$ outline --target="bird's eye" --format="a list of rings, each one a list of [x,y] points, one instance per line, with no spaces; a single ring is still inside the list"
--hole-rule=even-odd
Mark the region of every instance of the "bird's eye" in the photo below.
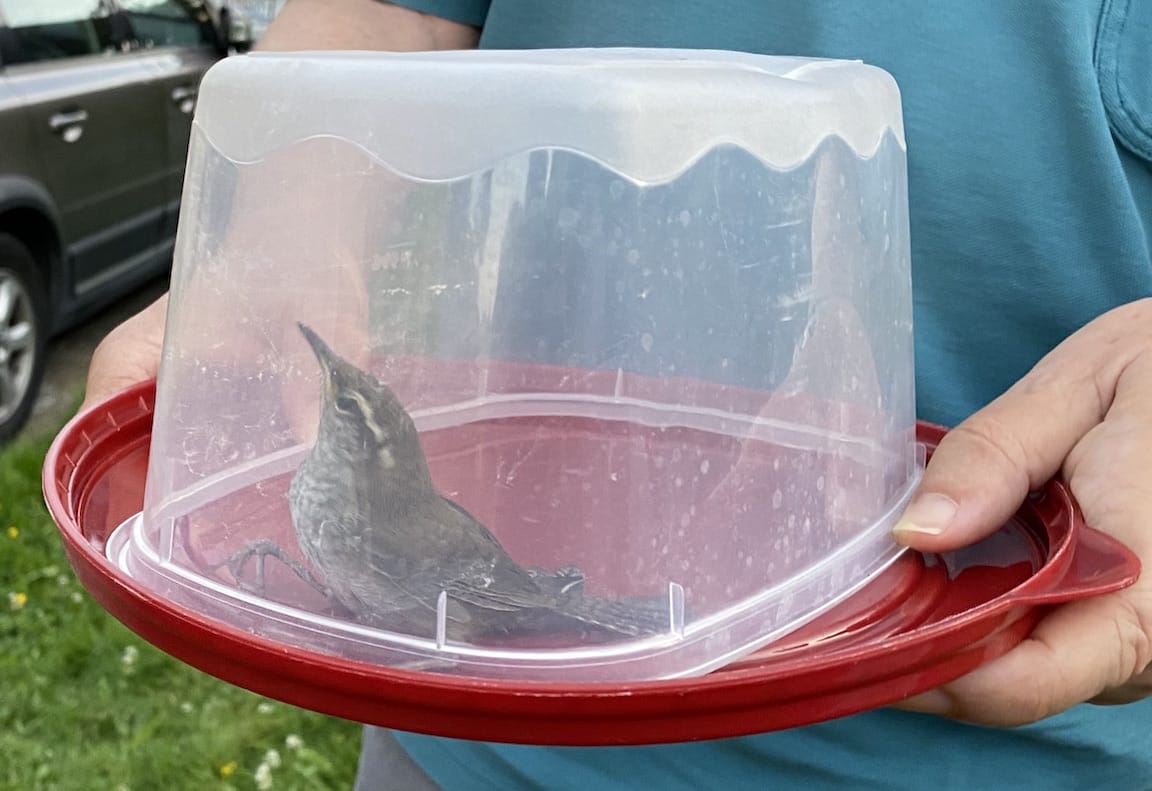
[[[338,396],[335,400],[334,404],[336,409],[342,413],[351,414],[356,414],[359,410],[359,406],[356,400],[349,396]]]

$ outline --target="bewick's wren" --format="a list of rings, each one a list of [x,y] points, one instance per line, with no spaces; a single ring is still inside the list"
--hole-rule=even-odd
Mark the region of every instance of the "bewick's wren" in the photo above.
[[[573,566],[551,571],[525,568],[512,559],[492,533],[464,508],[441,495],[434,486],[414,422],[390,388],[335,354],[315,332],[300,324],[323,372],[320,418],[316,442],[296,472],[289,490],[290,509],[300,548],[319,580],[297,563],[296,572],[336,598],[360,622],[427,634],[435,631],[439,596],[446,594],[447,631],[452,638],[470,640],[518,632],[587,627],[627,636],[657,633],[670,628],[665,607],[641,599],[617,599],[583,594],[583,574]],[[254,553],[287,556],[266,541]]]

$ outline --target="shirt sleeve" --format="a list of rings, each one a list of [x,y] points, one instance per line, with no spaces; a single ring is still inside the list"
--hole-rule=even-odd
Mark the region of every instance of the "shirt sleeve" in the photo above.
[[[487,17],[490,4],[490,0],[387,0],[395,5],[479,28],[483,26]]]

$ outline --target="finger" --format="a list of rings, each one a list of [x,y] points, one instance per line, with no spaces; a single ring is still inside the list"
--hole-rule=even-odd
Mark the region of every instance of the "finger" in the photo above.
[[[1056,474],[1072,448],[1101,420],[1111,404],[1119,375],[1148,342],[1130,330],[1134,326],[1152,327],[1152,302],[1141,302],[1112,312],[1102,321],[1093,322],[1060,345],[1005,394],[948,433],[935,452],[917,492],[893,533],[897,541],[922,551],[943,551],[970,544],[998,528],[1014,513],[1029,492]]]
[[[1133,672],[1134,647],[1147,642],[1133,598],[1123,592],[1072,603],[1055,609],[1040,622],[1032,634],[1011,651],[955,681],[898,704],[898,708],[941,715],[987,725],[1012,726],[1034,722],[1127,683]],[[1128,646],[1129,650],[1118,650],[1119,645]]]
[[[1152,480],[1147,473],[1152,467],[1152,398],[1152,355],[1151,351],[1140,356],[1121,373],[1108,415],[1071,453],[1062,470],[1089,524],[1102,528],[1125,544],[1140,557],[1146,570],[1152,563],[1152,525],[1148,519],[1152,509]],[[1091,701],[1102,704],[1124,703],[1152,696],[1152,574],[1145,574],[1127,594],[1136,604],[1136,612],[1143,620],[1143,634],[1133,634],[1131,675],[1120,683],[1111,683]]]
[[[1089,525],[1102,529],[1125,544],[1149,565],[1152,561],[1152,465],[1152,341],[1147,351],[1126,367],[1120,375],[1105,420],[1091,430],[1069,454],[1063,466],[1063,474]]]
[[[1141,673],[1137,675],[1124,684],[1106,689],[1099,695],[1087,701],[1097,705],[1121,705],[1152,697],[1152,664]]]
[[[100,343],[94,351],[88,372],[83,409],[116,393],[129,386],[156,377],[161,354],[168,300],[168,295],[164,294],[150,305],[112,330]]]

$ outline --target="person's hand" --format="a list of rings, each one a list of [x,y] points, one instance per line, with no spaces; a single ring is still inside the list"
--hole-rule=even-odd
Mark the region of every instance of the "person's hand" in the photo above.
[[[83,409],[116,393],[133,384],[156,377],[161,355],[168,300],[168,295],[164,294],[149,306],[112,330],[95,349],[88,373]]]
[[[1122,541],[1142,559],[1145,571],[1135,585],[1122,591],[1060,606],[1047,615],[1025,641],[1003,656],[953,682],[903,702],[899,707],[993,725],[1009,726],[1036,721],[1082,702],[1126,703],[1152,695],[1152,551],[1152,298],[1111,310],[1066,340],[1005,394],[950,432],[937,449],[914,501],[895,530],[897,540],[919,550],[933,552],[954,549],[977,541],[1008,520],[1030,491],[1061,472],[1090,525]]]

